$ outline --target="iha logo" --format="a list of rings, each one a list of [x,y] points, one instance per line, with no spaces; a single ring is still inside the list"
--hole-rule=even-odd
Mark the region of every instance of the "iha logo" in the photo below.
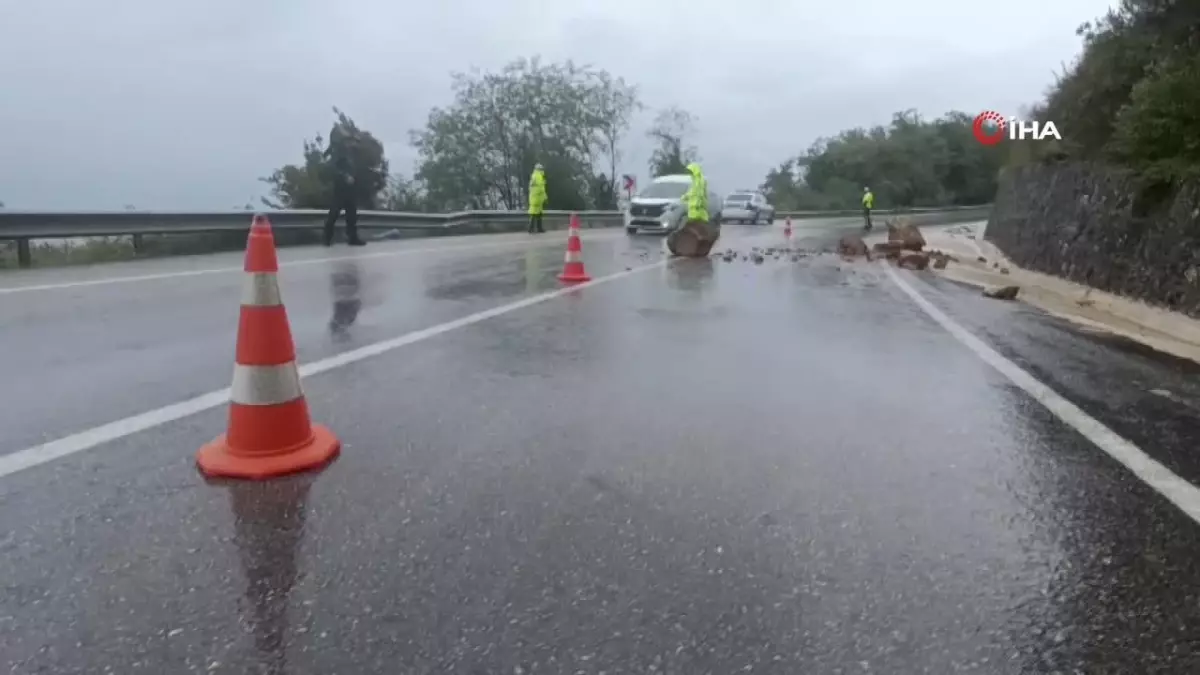
[[[1040,140],[1050,137],[1058,140],[1062,140],[1060,135],[1053,121],[1042,123],[1036,120],[1032,121],[1022,120],[1014,117],[1004,118],[999,113],[992,111],[985,111],[975,118],[973,124],[973,133],[975,137],[981,144],[990,146],[997,144],[1006,137],[1011,140],[1023,140],[1027,139]]]

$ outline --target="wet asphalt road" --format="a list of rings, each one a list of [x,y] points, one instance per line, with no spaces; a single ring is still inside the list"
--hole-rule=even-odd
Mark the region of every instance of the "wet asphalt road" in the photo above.
[[[458,329],[305,380],[312,413],[344,440],[344,456],[320,474],[264,484],[206,485],[190,465],[195,450],[222,430],[225,411],[213,409],[0,479],[0,672],[25,673],[1054,673],[1200,673],[1200,527],[1008,382],[922,313],[878,266],[812,254],[754,262],[677,261]],[[1,294],[4,384],[2,454],[228,385],[240,278],[235,271]],[[558,288],[562,238],[537,243],[521,237],[387,244],[359,251],[288,251],[281,279],[302,363]],[[974,290],[904,271],[914,287],[957,321],[1184,477],[1199,483],[1196,369],[1076,330],[1020,305],[986,300]],[[594,278],[661,260],[660,241],[585,231],[585,261]],[[234,256],[66,272],[88,279],[239,266]],[[727,227],[720,249],[779,244],[780,231]],[[799,231],[799,245],[815,251],[832,244],[839,232],[815,224]],[[0,283],[41,283],[32,275]]]

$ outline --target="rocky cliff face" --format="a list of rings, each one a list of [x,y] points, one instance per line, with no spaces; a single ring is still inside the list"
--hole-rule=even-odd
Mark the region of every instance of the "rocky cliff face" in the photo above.
[[[1054,275],[1200,318],[1200,186],[1190,184],[1180,189],[1151,192],[1140,190],[1127,172],[1090,164],[1032,165],[1004,171],[984,238],[999,246],[1016,264],[1031,270]]]

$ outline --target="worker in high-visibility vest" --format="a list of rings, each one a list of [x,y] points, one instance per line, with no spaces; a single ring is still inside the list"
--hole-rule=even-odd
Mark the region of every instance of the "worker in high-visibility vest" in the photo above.
[[[707,224],[709,220],[708,205],[708,191],[707,182],[698,163],[693,162],[688,164],[686,168],[692,178],[690,186],[685,196],[685,200],[687,208],[687,221]]]
[[[543,220],[544,206],[547,198],[545,174],[543,164],[537,163],[532,173],[529,182],[529,200],[528,213],[530,217],[528,233],[544,233]]]
[[[874,196],[869,187],[864,187],[864,191],[862,199],[862,204],[864,220],[864,230],[869,232],[872,228],[871,213],[874,207]]]
[[[706,257],[719,237],[719,225],[710,221],[709,206],[709,193],[707,181],[699,165],[694,162],[688,164],[686,168],[691,177],[690,185],[683,198],[686,210],[685,220],[682,226],[668,234],[667,243],[668,250],[674,255],[681,255],[689,257]]]

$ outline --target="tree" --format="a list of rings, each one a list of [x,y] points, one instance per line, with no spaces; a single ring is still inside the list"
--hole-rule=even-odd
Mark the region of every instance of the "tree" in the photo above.
[[[318,209],[328,207],[332,193],[332,184],[324,155],[324,139],[319,134],[312,140],[305,140],[303,146],[303,163],[299,165],[289,164],[275,170],[270,177],[259,179],[271,185],[271,191],[274,199],[262,198],[263,204],[274,209]]]
[[[657,144],[649,163],[650,174],[655,177],[665,175],[686,173],[686,167],[689,163],[700,160],[695,146],[689,144],[689,140],[696,132],[695,120],[691,114],[677,107],[673,106],[659,112],[646,135]]]
[[[1010,154],[1009,163],[1070,158],[1108,161],[1132,168],[1144,181],[1167,183],[1194,176],[1198,160],[1194,139],[1200,137],[1200,116],[1194,112],[1200,77],[1196,54],[1200,54],[1200,11],[1195,3],[1170,0],[1123,0],[1103,17],[1083,24],[1076,32],[1084,39],[1084,50],[1072,65],[1065,68],[1042,102],[1034,107],[1032,118],[1054,121],[1064,134],[1062,144],[1012,144],[1028,146]]]
[[[273,209],[318,209],[328,207],[332,198],[334,174],[328,158],[325,140],[319,133],[313,140],[305,140],[303,147],[303,164],[290,164],[277,169],[268,177],[259,180],[270,184],[273,199],[262,198],[264,204]],[[352,154],[356,197],[360,208],[373,209],[378,204],[381,191],[387,186],[388,166],[382,143],[369,132],[361,129],[345,114],[334,107],[335,125],[354,139]]]
[[[498,73],[477,72],[453,75],[454,103],[431,111],[424,129],[412,132],[412,142],[419,156],[415,178],[424,185],[428,207],[434,210],[481,209],[519,209],[526,205],[529,175],[537,162],[546,167],[548,209],[582,209],[610,199],[595,183],[602,175],[615,201],[618,149],[633,110],[638,106],[636,89],[603,71],[577,66],[572,62],[544,65],[538,59],[513,61]],[[597,166],[608,165],[608,174],[598,173]]]
[[[1134,86],[1130,96],[1130,102],[1119,111],[1114,121],[1114,133],[1111,144],[1111,156],[1127,164],[1141,168],[1149,179],[1160,182],[1171,182],[1177,179],[1200,177],[1200,96],[1200,54],[1163,62]]]
[[[609,160],[607,173],[600,173],[593,182],[593,197],[595,209],[616,209],[619,190],[618,166],[621,156],[619,145],[629,126],[632,113],[643,108],[637,96],[637,90],[620,78],[613,79],[607,72],[601,71],[596,75],[598,84],[594,91],[594,98],[589,107],[594,111],[592,122],[596,127],[602,152]]]
[[[796,162],[795,158],[783,162],[776,168],[771,169],[767,174],[760,188],[770,203],[783,210],[794,210],[798,207],[794,203],[793,197],[796,187],[797,180],[793,172],[793,167]]]
[[[428,203],[426,190],[420,182],[414,179],[407,179],[400,173],[389,178],[388,185],[382,197],[382,208],[391,211],[416,212],[426,212]]]
[[[989,201],[995,192],[998,171],[1003,157],[1001,149],[982,145],[975,140],[972,130],[973,118],[965,113],[951,112],[932,122],[924,120],[915,110],[894,113],[891,125],[846,130],[833,138],[818,139],[806,152],[768,172],[761,188],[778,208],[812,210],[858,208],[864,186],[871,187],[880,204],[895,207],[980,204]]]

